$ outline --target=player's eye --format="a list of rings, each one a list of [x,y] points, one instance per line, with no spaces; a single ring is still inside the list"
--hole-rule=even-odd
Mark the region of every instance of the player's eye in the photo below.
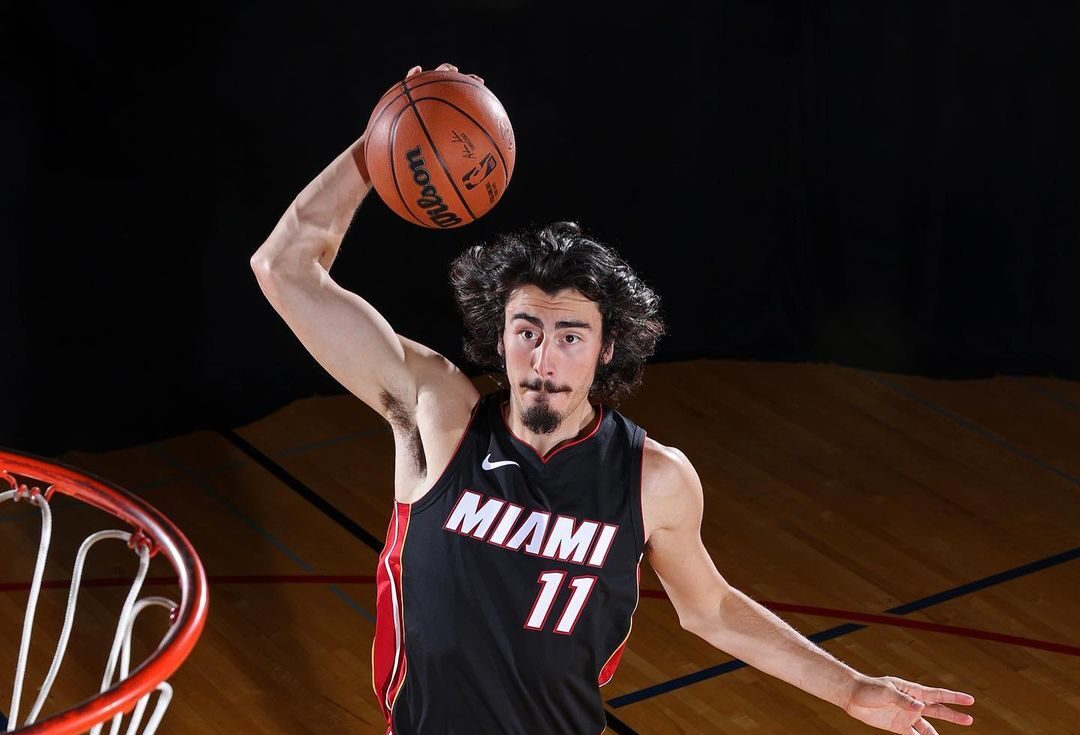
[[[565,336],[567,340],[576,340],[576,342],[570,342],[573,344],[581,341],[581,338],[577,335],[571,335],[573,334]]]
[[[534,338],[535,334],[532,330],[525,329],[527,330],[521,330],[520,334],[526,338],[524,339],[530,340]]]

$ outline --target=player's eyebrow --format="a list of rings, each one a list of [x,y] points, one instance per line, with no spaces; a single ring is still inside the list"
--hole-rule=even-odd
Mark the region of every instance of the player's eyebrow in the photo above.
[[[562,321],[557,321],[554,326],[555,330],[567,328],[592,329],[592,325],[586,322],[579,320],[564,320]],[[520,312],[513,315],[512,319],[522,319],[543,329],[545,327],[541,319],[529,314]]]

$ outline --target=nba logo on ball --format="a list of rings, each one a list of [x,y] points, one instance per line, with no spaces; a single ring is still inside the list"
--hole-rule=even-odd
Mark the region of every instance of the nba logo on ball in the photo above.
[[[382,200],[402,218],[424,227],[443,229],[458,227],[473,222],[491,209],[503,195],[510,180],[515,162],[515,143],[512,127],[502,104],[486,86],[470,76],[447,70],[421,72],[395,85],[377,102],[369,121],[364,155],[372,183]]]

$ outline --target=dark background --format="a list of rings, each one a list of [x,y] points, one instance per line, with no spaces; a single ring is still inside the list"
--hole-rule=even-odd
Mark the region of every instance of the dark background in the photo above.
[[[461,326],[446,280],[447,263],[466,245],[507,229],[571,218],[617,249],[662,296],[668,329],[655,360],[708,357],[822,362],[959,379],[1005,373],[1080,377],[1078,110],[1077,3],[931,2],[722,2],[703,8],[670,2],[638,13],[619,6],[488,1],[467,3],[97,4],[37,3],[10,10],[1,27],[4,222],[0,282],[0,445],[41,453],[114,448],[198,429],[238,426],[301,396],[342,391],[308,355],[261,295],[247,261],[298,191],[361,133],[375,100],[414,63],[430,68],[446,60],[483,77],[508,110],[518,142],[517,167],[505,198],[481,221],[461,229],[434,233],[397,218],[373,195],[361,208],[332,272],[337,280],[379,308],[398,332],[429,345],[472,372],[461,356]]]

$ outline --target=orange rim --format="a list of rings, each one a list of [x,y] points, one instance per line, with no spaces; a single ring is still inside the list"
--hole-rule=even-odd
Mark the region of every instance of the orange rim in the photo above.
[[[113,687],[55,715],[15,731],[21,735],[71,735],[84,732],[118,714],[130,711],[140,699],[170,677],[190,654],[202,631],[208,611],[208,588],[205,572],[193,546],[179,529],[162,513],[144,501],[108,481],[56,461],[0,449],[0,475],[12,489],[18,489],[16,483],[40,487],[47,498],[58,492],[93,506],[124,521],[149,540],[151,554],[162,553],[177,574],[181,595],[175,621],[158,651]]]

